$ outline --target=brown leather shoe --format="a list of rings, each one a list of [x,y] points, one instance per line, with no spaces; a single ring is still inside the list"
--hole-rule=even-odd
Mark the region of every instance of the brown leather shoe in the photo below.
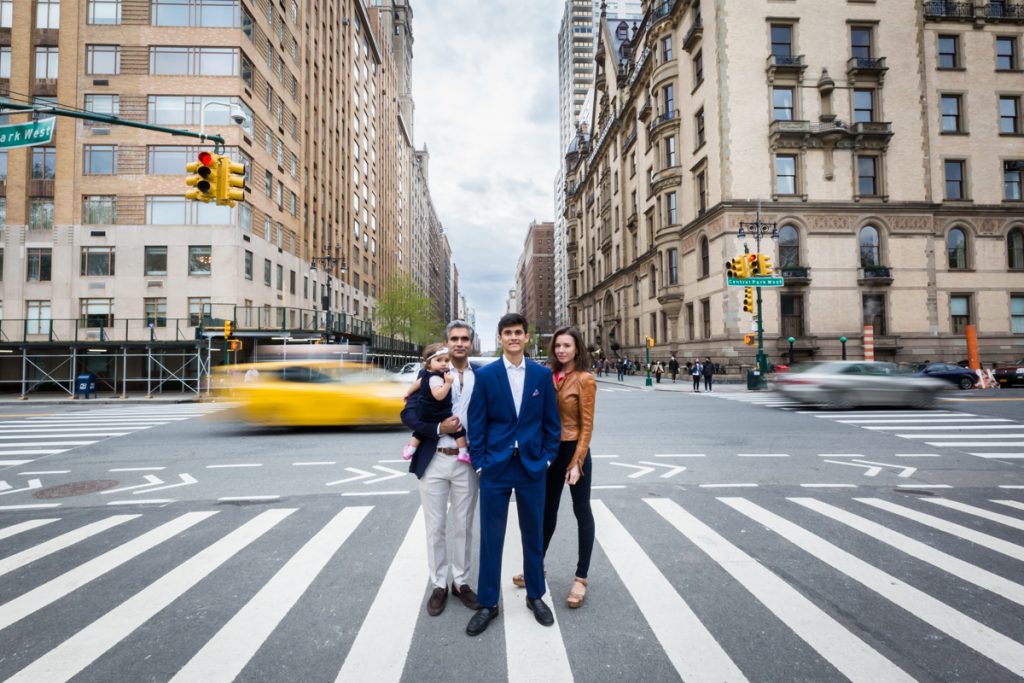
[[[431,616],[438,616],[444,611],[448,595],[448,588],[435,587],[432,592],[427,604],[427,613]]]
[[[451,591],[462,603],[466,608],[473,610],[481,608],[477,602],[477,597],[475,593],[467,583],[457,587],[453,582]]]

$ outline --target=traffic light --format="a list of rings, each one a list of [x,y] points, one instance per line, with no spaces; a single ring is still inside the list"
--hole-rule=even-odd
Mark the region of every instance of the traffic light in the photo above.
[[[232,351],[232,352],[241,350],[242,346],[242,340],[233,339],[228,341],[228,351]]]
[[[750,313],[754,313],[754,291],[753,287],[744,287],[744,295],[743,310]]]
[[[233,324],[231,320],[226,320],[223,327],[224,335],[225,339],[230,338],[232,334],[233,328]]]
[[[186,164],[186,172],[190,174],[186,180],[186,185],[194,189],[188,190],[185,195],[187,199],[199,201],[206,203],[215,200],[215,193],[214,184],[216,180],[214,173],[215,164],[220,157],[209,152],[203,151],[198,154],[197,161]]]
[[[738,279],[744,279],[750,277],[749,262],[746,255],[742,255],[733,258],[731,261],[726,262],[726,268],[728,277]]]
[[[244,164],[233,162],[227,156],[217,156],[216,181],[215,191],[217,204],[234,207],[238,201],[244,201],[245,174],[246,170]]]
[[[646,341],[647,345],[649,348],[653,348],[655,344],[655,340],[654,339],[650,337],[646,337]]]
[[[759,253],[755,255],[757,259],[753,261],[754,274],[758,276],[769,276],[772,272],[772,266],[769,255]]]
[[[747,334],[745,335],[744,336],[744,344],[747,345],[752,345],[756,337],[754,334]]]

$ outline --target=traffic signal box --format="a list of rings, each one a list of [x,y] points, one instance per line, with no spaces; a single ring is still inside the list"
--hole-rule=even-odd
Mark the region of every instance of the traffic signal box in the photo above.
[[[741,255],[733,258],[731,261],[726,262],[726,270],[729,278],[744,279],[750,277],[750,273],[749,262],[746,255]]]
[[[649,348],[653,348],[655,344],[655,340],[654,339],[650,337],[646,337],[646,343]]]
[[[225,321],[223,329],[225,339],[230,338],[232,334],[233,330],[233,321]]]
[[[743,310],[746,312],[753,313],[755,304],[754,297],[754,287],[744,287],[744,293]]]
[[[208,203],[216,199],[215,188],[216,177],[214,171],[216,160],[220,158],[208,152],[204,151],[198,154],[197,161],[186,164],[186,171],[189,175],[186,179],[186,185],[192,188],[185,193],[187,199]]]
[[[754,271],[754,276],[767,276],[772,274],[772,264],[769,256],[760,253],[756,254],[756,258],[753,263]]]
[[[243,164],[233,162],[227,156],[218,156],[216,160],[217,164],[216,169],[217,180],[215,188],[216,200],[218,205],[236,206],[237,202],[244,201],[244,183],[245,168]]]

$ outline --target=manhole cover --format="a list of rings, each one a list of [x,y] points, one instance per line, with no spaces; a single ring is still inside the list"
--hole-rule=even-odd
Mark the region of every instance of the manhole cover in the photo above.
[[[105,490],[114,487],[120,482],[116,480],[88,480],[50,487],[36,491],[32,496],[37,499],[49,499],[69,497],[83,495]]]

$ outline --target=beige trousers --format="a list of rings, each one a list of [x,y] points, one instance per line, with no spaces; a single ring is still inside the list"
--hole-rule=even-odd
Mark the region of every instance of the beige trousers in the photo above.
[[[472,529],[479,488],[478,476],[470,464],[457,461],[456,456],[435,453],[423,476],[419,481],[419,490],[425,523],[427,539],[428,569],[433,587],[444,587],[448,585],[449,565],[454,583],[458,586],[469,583],[472,543]]]

